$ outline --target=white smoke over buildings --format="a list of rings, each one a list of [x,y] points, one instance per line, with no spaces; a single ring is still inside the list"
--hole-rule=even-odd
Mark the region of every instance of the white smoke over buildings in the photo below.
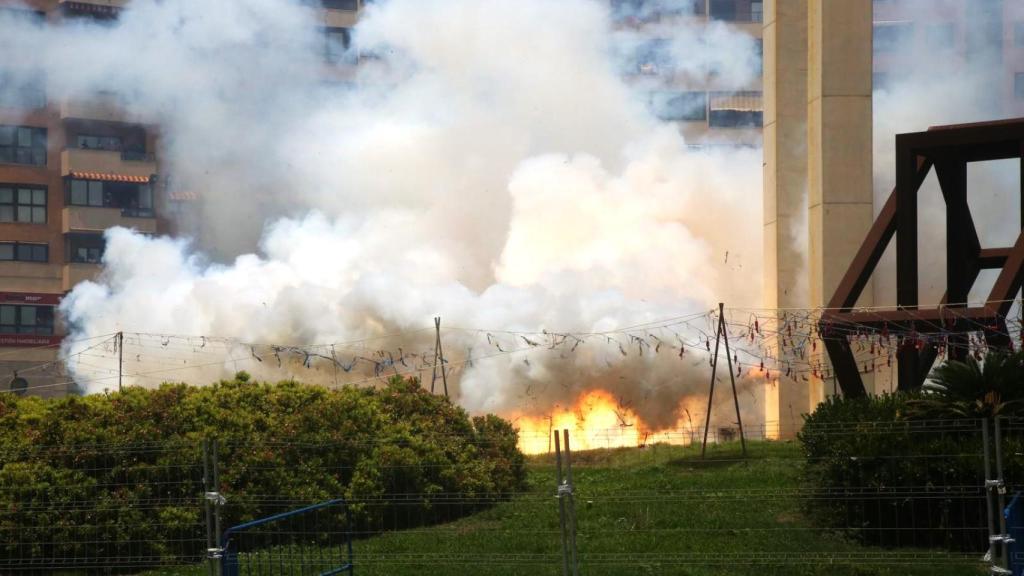
[[[325,69],[321,31],[313,13],[287,0],[135,0],[114,24],[75,23],[45,30],[0,24],[12,47],[11,58],[43,66],[54,98],[111,90],[123,97],[133,115],[160,125],[162,159],[174,181],[201,192],[204,218],[199,246],[186,239],[148,238],[123,229],[109,230],[102,278],[76,286],[61,305],[74,339],[119,331],[234,336],[253,342],[296,344],[341,342],[423,328],[438,314],[447,326],[489,329],[602,331],[708,309],[720,300],[748,306],[761,302],[761,154],[753,149],[689,149],[674,125],[659,122],[645,107],[645,95],[623,82],[617,57],[637,33],[614,32],[607,4],[590,0],[393,0],[369,5],[354,33],[355,45],[369,59],[348,77]],[[670,401],[703,384],[702,367],[680,368],[675,355],[638,359],[596,350],[564,359],[550,354],[524,363],[522,355],[491,358],[465,367],[454,386],[457,400],[471,410],[510,410],[522,403],[525,389],[545,390],[565,401],[597,381],[609,385],[652,422],[669,423]],[[660,29],[680,70],[713,64],[736,86],[759,73],[751,39],[720,24],[696,41],[699,24]],[[165,377],[204,383],[241,367],[225,357],[223,363]],[[445,348],[461,352],[481,346],[478,334],[445,333]],[[70,364],[77,378],[93,393],[110,383],[90,384],[91,368]],[[280,377],[268,361],[240,366],[264,377]],[[392,340],[390,346],[433,338],[429,332]]]

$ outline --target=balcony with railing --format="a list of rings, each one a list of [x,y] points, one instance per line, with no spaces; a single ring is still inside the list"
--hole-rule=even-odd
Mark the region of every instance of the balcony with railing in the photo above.
[[[71,262],[63,265],[62,270],[62,290],[69,291],[76,285],[87,280],[93,280],[97,278],[102,270],[100,264],[96,263],[87,263]]]
[[[70,99],[60,102],[59,109],[60,116],[62,120],[74,119],[95,120],[110,122],[116,122],[123,121],[127,115],[121,100],[113,96],[94,96],[92,97]]]
[[[62,221],[62,229],[63,233],[86,232],[101,232],[109,228],[119,226],[135,229],[142,233],[153,234],[157,233],[157,221],[152,210],[143,210],[139,208],[108,206],[70,205],[63,208]]]
[[[112,150],[75,148],[67,148],[61,152],[61,168],[63,177],[78,172],[87,173],[91,172],[123,175],[148,179],[158,171],[154,155],[143,151]]]

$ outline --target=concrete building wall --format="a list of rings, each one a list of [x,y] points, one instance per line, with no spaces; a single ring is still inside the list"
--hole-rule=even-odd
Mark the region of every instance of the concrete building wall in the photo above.
[[[807,299],[804,244],[806,226],[807,160],[807,0],[767,3],[764,20],[764,84],[765,88],[764,155],[764,307],[773,309],[805,307]],[[765,419],[769,430],[789,437],[799,425],[799,417],[808,404],[806,386],[780,373],[766,388]],[[768,346],[780,350],[778,339]]]

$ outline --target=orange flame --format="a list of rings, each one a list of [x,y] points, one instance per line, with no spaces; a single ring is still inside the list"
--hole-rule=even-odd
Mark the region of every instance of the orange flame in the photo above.
[[[651,430],[630,408],[621,406],[611,394],[602,390],[592,390],[581,395],[571,409],[557,409],[544,416],[523,415],[511,418],[519,431],[519,447],[525,454],[540,454],[554,450],[553,431],[565,429],[570,430],[571,446],[573,450],[604,448],[634,447],[657,443],[688,445],[693,441],[694,435],[702,423],[697,421],[695,415],[702,414],[705,409],[695,397],[684,398],[680,403],[678,413],[682,415],[673,427],[656,431]]]

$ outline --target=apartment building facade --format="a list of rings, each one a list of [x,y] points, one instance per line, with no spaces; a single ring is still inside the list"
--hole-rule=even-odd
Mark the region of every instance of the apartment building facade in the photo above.
[[[148,234],[175,233],[173,214],[188,210],[197,198],[191,191],[176,189],[161,163],[159,126],[124,108],[115,93],[83,94],[63,101],[48,97],[44,77],[7,68],[0,61],[0,389],[46,396],[65,394],[76,390],[57,359],[60,345],[66,331],[56,310],[63,296],[79,282],[97,277],[104,248],[103,231],[119,225]],[[23,21],[25,26],[61,26],[78,19],[115,20],[130,0],[0,0],[3,16]],[[360,7],[360,0],[303,0],[299,3],[319,12],[323,26],[326,59],[341,58]]]
[[[646,91],[651,112],[661,120],[676,123],[688,144],[697,146],[712,145],[759,145],[763,116],[761,69],[763,0],[677,0],[673,2],[651,2],[647,0],[611,0],[612,13],[618,30],[635,30],[645,38],[624,60],[622,74],[637,90]],[[751,37],[749,67],[752,73],[749,82],[737,86],[717,72],[713,61],[705,62],[698,73],[694,73],[693,67],[677,61],[686,55],[672,53],[667,36],[673,33],[673,27],[684,27],[697,33],[713,24],[725,26]]]

